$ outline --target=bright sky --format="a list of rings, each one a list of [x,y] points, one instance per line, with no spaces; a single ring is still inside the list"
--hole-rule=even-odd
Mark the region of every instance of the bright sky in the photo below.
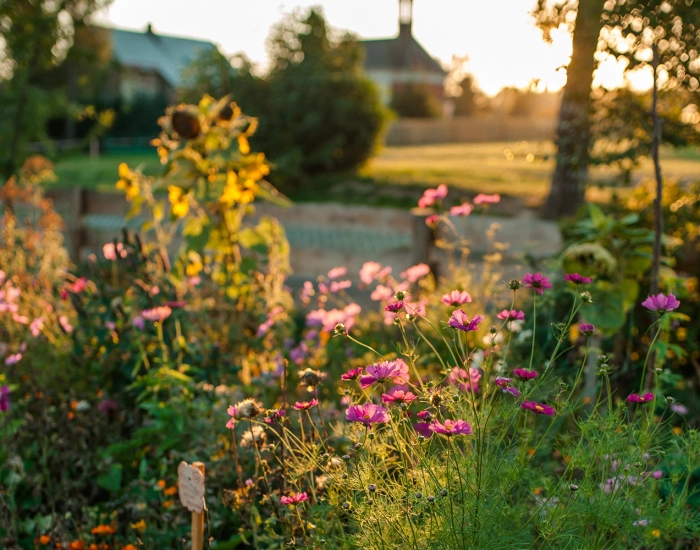
[[[565,33],[555,33],[553,45],[544,44],[539,30],[533,25],[529,12],[535,4],[534,0],[414,0],[414,35],[430,54],[438,59],[448,69],[453,55],[470,57],[466,69],[474,75],[480,87],[489,94],[495,94],[504,86],[526,87],[535,78],[541,82],[540,89],[558,90],[566,81],[565,71],[557,69],[567,64],[571,51],[571,38]],[[254,61],[264,65],[266,61],[266,40],[271,26],[297,6],[321,5],[331,26],[352,31],[361,38],[393,37],[398,32],[398,0],[115,0],[110,8],[98,16],[98,22],[123,28],[141,30],[150,22],[156,32],[208,39],[218,43],[225,53],[244,52]]]

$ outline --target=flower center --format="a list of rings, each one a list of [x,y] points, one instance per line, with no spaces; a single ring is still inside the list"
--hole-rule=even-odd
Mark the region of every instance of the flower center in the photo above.
[[[544,410],[544,408],[542,406],[538,405],[536,405],[535,410],[537,410],[539,412],[543,412]]]
[[[369,414],[365,414],[363,418],[368,420],[370,419],[370,415]]]

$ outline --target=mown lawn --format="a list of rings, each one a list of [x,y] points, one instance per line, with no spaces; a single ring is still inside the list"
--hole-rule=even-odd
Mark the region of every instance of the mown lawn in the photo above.
[[[348,200],[373,204],[394,204],[400,206],[423,188],[444,183],[451,187],[470,193],[498,193],[522,198],[532,205],[539,203],[548,193],[550,175],[554,165],[552,142],[496,142],[393,147],[386,147],[361,170],[357,178],[332,179],[327,185],[313,185],[313,193],[300,193],[295,200]],[[65,186],[76,185],[104,190],[113,189],[116,181],[118,164],[123,161],[133,167],[140,166],[146,174],[155,175],[162,169],[154,151],[135,152],[131,151],[123,154],[113,153],[94,159],[83,156],[68,157],[57,162],[56,171],[58,178],[56,185]],[[665,177],[691,179],[700,178],[700,150],[694,147],[680,150],[662,150],[662,166]],[[614,171],[607,168],[594,168],[591,174],[593,180],[602,183],[614,179]],[[649,160],[633,173],[633,179],[653,176],[653,167]]]

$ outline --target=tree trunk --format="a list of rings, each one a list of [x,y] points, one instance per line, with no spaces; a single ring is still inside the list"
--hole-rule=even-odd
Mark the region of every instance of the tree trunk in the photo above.
[[[574,214],[583,201],[588,170],[590,139],[591,90],[595,65],[594,57],[601,28],[601,17],[604,0],[579,0],[573,39],[573,48],[571,60],[567,70],[567,80],[564,91],[557,130],[556,144],[557,148],[556,167],[552,177],[551,190],[542,213],[544,217],[552,219]]]

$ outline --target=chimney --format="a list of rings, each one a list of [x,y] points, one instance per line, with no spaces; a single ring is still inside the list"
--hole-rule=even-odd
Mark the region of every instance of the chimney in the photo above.
[[[412,8],[413,0],[399,0],[399,37],[410,37],[412,33]]]

